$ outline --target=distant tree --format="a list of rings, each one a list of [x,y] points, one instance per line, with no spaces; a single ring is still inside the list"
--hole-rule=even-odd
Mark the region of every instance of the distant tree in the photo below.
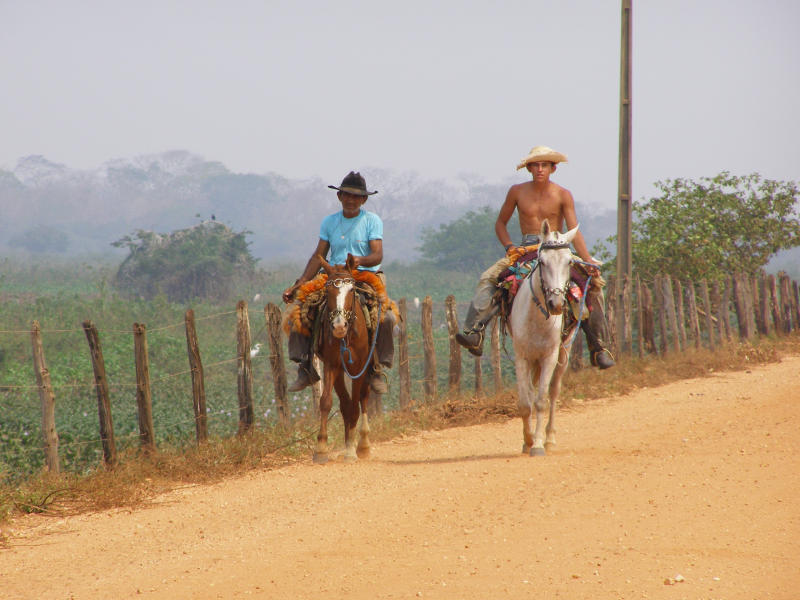
[[[61,253],[65,252],[70,243],[67,234],[54,228],[44,225],[38,225],[9,239],[9,245],[12,247],[19,247],[33,253]]]
[[[250,231],[235,232],[223,224],[215,221],[205,221],[195,226],[167,234],[162,234],[140,230],[113,243],[114,247],[127,247],[131,252],[121,265],[115,279],[115,286],[125,293],[149,299],[161,293],[173,301],[183,302],[194,299],[225,300],[232,295],[237,277],[251,275],[256,263],[250,252],[245,237]]]
[[[737,271],[752,273],[764,266],[778,251],[800,246],[800,219],[797,183],[762,179],[760,175],[734,176],[725,171],[712,178],[703,177],[699,182],[683,179],[669,180],[655,184],[663,195],[633,205],[632,244],[632,260],[635,271],[645,276],[666,273],[683,277],[715,279]],[[616,235],[607,239],[607,243],[616,244]]]
[[[418,248],[424,260],[434,263],[439,267],[466,272],[480,272],[492,264],[504,253],[496,237],[494,228],[498,210],[486,206],[474,211],[470,211],[461,217],[447,224],[440,225],[438,229],[426,228],[421,232],[422,243]],[[518,231],[516,214],[509,223],[509,231]]]

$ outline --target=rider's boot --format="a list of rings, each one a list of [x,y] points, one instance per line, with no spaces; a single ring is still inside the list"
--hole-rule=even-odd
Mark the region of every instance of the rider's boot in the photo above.
[[[480,312],[475,308],[474,303],[470,303],[464,323],[464,327],[463,331],[456,334],[455,338],[458,343],[469,351],[473,355],[478,357],[482,356],[482,348],[486,324],[496,315],[499,310],[499,306],[493,301],[485,311]]]
[[[320,377],[313,365],[313,355],[311,351],[311,338],[293,330],[289,335],[288,350],[289,359],[298,363],[297,377],[287,388],[287,392],[298,392],[318,381]]]
[[[395,323],[394,314],[388,311],[383,320],[380,322],[377,334],[376,347],[376,355],[371,372],[371,377],[370,386],[372,391],[377,394],[384,394],[388,392],[387,377],[383,368],[392,368],[394,352],[393,337]]]
[[[589,351],[591,364],[602,370],[615,366],[615,362],[604,341],[607,336],[607,327],[603,310],[602,301],[593,294],[588,294],[587,301],[591,303],[591,308],[588,319],[581,321],[581,327],[586,338]]]

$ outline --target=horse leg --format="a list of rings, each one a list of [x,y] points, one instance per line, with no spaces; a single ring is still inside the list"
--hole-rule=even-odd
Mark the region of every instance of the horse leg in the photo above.
[[[343,418],[345,438],[345,450],[341,457],[344,462],[354,462],[357,458],[355,448],[355,431],[358,419],[358,411],[356,403],[351,395],[348,391],[343,375],[335,381],[335,388],[340,400],[340,410]],[[352,385],[354,393],[356,391],[356,384],[355,380]]]
[[[547,407],[547,393],[557,361],[558,355],[558,351],[541,360],[537,385],[536,396],[534,402],[536,413],[536,427],[534,433],[533,446],[530,451],[531,456],[545,456],[544,418]]]
[[[530,452],[533,445],[532,406],[531,400],[533,396],[532,382],[531,377],[532,373],[530,363],[526,360],[520,357],[518,352],[515,362],[517,377],[518,399],[518,408],[523,426],[523,445],[522,452],[526,454]]]
[[[556,431],[554,418],[563,376],[569,361],[569,352],[562,347],[559,351],[558,363],[555,368],[550,382],[549,391],[550,409],[549,418],[546,429],[546,436],[545,447],[547,451],[551,451],[556,444]]]
[[[370,392],[368,383],[364,380],[359,390],[359,394],[361,417],[361,422],[359,432],[359,440],[356,452],[358,457],[364,459],[370,457],[370,445],[369,436],[370,430],[367,412],[367,408]]]
[[[317,442],[313,456],[313,462],[316,464],[325,464],[328,460],[328,435],[327,430],[329,415],[332,405],[332,397],[333,377],[330,371],[326,368],[323,375],[323,387],[320,399],[320,428],[317,438]]]

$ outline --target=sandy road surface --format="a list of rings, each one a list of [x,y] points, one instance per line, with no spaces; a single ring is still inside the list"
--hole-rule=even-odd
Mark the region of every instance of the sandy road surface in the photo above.
[[[0,597],[5,599],[118,598],[390,598],[739,599],[800,599],[800,356],[776,364],[643,390],[559,413],[558,449],[545,458],[522,457],[519,421],[433,432],[374,446],[372,460],[356,464],[298,465],[207,486],[188,487],[169,494],[152,507],[57,519],[32,517],[13,523],[11,548],[0,551]]]

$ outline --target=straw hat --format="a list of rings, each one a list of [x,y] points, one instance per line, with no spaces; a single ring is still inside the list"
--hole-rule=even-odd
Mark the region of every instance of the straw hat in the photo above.
[[[362,196],[366,196],[378,193],[377,191],[368,191],[364,177],[358,172],[351,171],[348,175],[345,176],[339,187],[330,185],[328,187],[339,191]]]
[[[525,168],[529,162],[553,162],[551,163],[567,162],[567,156],[546,146],[535,146],[530,152],[517,166],[517,170]]]

